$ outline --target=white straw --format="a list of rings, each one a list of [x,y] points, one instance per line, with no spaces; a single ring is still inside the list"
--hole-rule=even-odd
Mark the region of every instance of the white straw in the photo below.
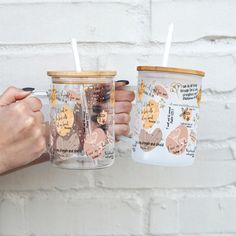
[[[80,86],[80,93],[82,105],[82,108],[84,105],[85,115],[85,119],[88,126],[88,129],[90,135],[91,133],[91,124],[89,120],[90,116],[89,113],[88,104],[86,96],[84,89],[84,85],[82,86]],[[82,71],[81,68],[80,60],[78,51],[77,42],[75,38],[72,38],[71,43],[74,57],[76,70],[78,72]]]
[[[72,38],[71,43],[73,52],[74,58],[75,63],[76,71],[81,71],[81,67],[79,55],[78,53],[77,42],[75,38]]]
[[[162,66],[166,67],[168,63],[169,54],[171,46],[173,33],[174,28],[174,24],[172,22],[169,26],[168,30],[167,41],[166,39],[165,49],[164,53]]]

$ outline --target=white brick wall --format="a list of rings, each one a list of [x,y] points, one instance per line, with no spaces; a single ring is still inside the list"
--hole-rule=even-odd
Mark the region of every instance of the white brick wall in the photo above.
[[[0,177],[0,236],[92,236],[96,235],[103,236],[160,236],[164,235],[179,236],[236,236],[236,76],[236,0],[34,0],[0,0],[0,92],[10,85],[21,87],[32,86],[40,90],[47,88],[49,81],[46,76],[46,71],[50,69],[70,70],[74,68],[69,41],[72,36],[79,39],[79,47],[84,69],[117,69],[119,73],[118,78],[131,80],[131,84],[135,84],[136,73],[135,66],[142,64],[157,65],[161,63],[168,22],[175,22],[174,42],[169,63],[173,66],[187,67],[205,70],[207,74],[204,80],[204,93],[201,112],[197,161],[192,167],[182,168],[168,168],[149,166],[134,163],[130,157],[130,148],[121,143],[117,148],[117,159],[115,165],[105,170],[91,171],[70,171],[57,169],[46,163],[5,176]]]

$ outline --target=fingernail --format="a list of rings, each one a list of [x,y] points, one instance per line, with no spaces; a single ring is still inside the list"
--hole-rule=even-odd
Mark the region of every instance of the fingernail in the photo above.
[[[36,89],[31,87],[30,87],[29,87],[22,88],[23,91],[28,92],[32,92]]]
[[[102,111],[102,107],[99,105],[94,105],[93,108],[93,112],[96,113],[100,113]]]
[[[108,129],[108,124],[107,126],[106,124],[99,127],[102,129],[104,130],[102,131],[107,131]]]
[[[122,82],[126,84],[127,86],[129,83],[129,81],[127,80],[119,80],[115,82]]]
[[[109,100],[110,99],[110,95],[108,94],[104,96],[102,100],[103,101],[105,102]]]

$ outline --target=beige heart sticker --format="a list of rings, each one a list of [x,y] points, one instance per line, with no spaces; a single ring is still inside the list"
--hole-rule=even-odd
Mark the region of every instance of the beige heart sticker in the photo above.
[[[98,135],[97,129],[96,131],[92,132],[91,134],[86,137],[86,142],[90,144],[92,144],[96,143]]]
[[[166,90],[163,86],[159,85],[158,85],[155,87],[155,91],[156,95],[161,97],[165,99],[168,99],[168,94]]]
[[[166,141],[166,146],[169,152],[176,155],[179,155],[185,152],[187,146],[188,140],[188,128],[183,125],[181,125],[176,128],[167,136]]]
[[[107,137],[104,131],[100,128],[96,128],[96,129],[92,131],[92,133],[87,135],[84,144],[84,151],[89,158],[95,159],[102,158],[104,154],[106,141]]]
[[[141,131],[139,137],[139,143],[142,150],[146,152],[152,151],[161,141],[162,139],[162,131],[158,128],[157,128],[150,134],[146,131],[143,128]]]
[[[79,138],[77,134],[72,134],[68,139],[58,136],[56,143],[56,150],[58,154],[59,154],[61,159],[64,160],[70,159],[73,153],[78,153],[79,151],[80,146],[80,142]]]

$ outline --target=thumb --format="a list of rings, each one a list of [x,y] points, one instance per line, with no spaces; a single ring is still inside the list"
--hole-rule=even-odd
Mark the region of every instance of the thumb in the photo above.
[[[24,91],[20,89],[13,87],[9,87],[0,97],[0,106],[3,106],[11,104],[11,103],[15,103],[16,101],[24,99],[26,97],[32,93],[28,91]]]

